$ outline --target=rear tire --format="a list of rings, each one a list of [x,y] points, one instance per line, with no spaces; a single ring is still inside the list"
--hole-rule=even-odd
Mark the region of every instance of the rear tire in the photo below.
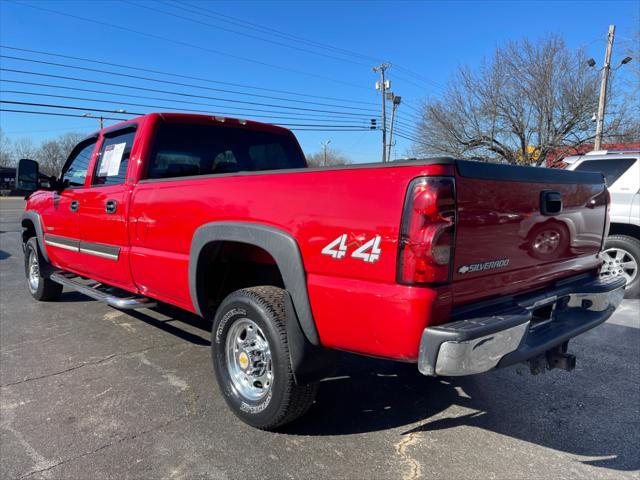
[[[623,235],[611,235],[606,240],[604,249],[601,255],[604,261],[601,271],[601,278],[609,278],[617,276],[623,276],[627,279],[627,283],[625,291],[625,298],[636,298],[640,297],[640,240],[631,236]]]
[[[41,272],[49,266],[42,256],[36,237],[32,237],[27,242],[25,246],[25,272],[28,290],[35,299],[39,301],[53,301],[58,299],[64,287],[44,276]]]
[[[211,344],[214,369],[218,384],[228,405],[236,416],[249,425],[260,429],[271,430],[290,422],[305,414],[314,401],[318,390],[318,383],[297,386],[291,366],[286,331],[286,321],[284,303],[285,291],[277,287],[263,286],[238,290],[227,296],[217,310],[213,323]]]

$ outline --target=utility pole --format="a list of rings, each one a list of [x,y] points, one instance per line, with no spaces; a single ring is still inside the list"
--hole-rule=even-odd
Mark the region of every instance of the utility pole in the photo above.
[[[603,68],[602,69],[602,76],[597,118],[594,146],[594,150],[600,150],[602,145],[602,141],[604,120],[606,99],[607,90],[610,68],[610,64],[615,32],[615,25],[610,25],[608,33],[608,39]]]
[[[326,167],[327,163],[327,148],[328,146],[331,142],[331,140],[327,140],[321,144],[323,148],[323,167]]]
[[[401,97],[396,95],[392,92],[387,92],[388,99],[392,101],[392,112],[390,126],[390,132],[389,137],[388,148],[387,161],[391,161],[391,149],[393,141],[393,132],[395,116],[396,110],[401,102]]]
[[[384,63],[379,66],[373,68],[373,71],[376,73],[380,72],[380,76],[381,78],[380,82],[376,82],[376,89],[381,91],[382,107],[382,162],[387,162],[386,153],[386,148],[387,144],[386,139],[386,92],[390,87],[390,82],[387,80],[385,80],[385,71],[392,66],[388,63]]]

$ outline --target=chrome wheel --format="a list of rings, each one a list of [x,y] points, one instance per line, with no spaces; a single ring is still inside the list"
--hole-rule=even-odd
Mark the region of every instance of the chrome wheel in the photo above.
[[[610,248],[603,251],[601,255],[603,262],[600,274],[601,278],[609,278],[621,276],[625,278],[628,285],[632,283],[638,274],[638,264],[635,258],[626,250],[619,248]]]
[[[552,253],[557,249],[560,242],[560,233],[555,230],[546,230],[539,233],[535,238],[533,244],[534,247],[537,252],[544,254]]]
[[[27,271],[29,289],[32,293],[37,291],[39,286],[40,279],[40,275],[37,251],[36,253],[32,248],[29,252],[28,265],[28,273]]]
[[[252,401],[257,401],[266,396],[271,389],[273,380],[273,372],[270,347],[265,335],[255,322],[246,318],[241,318],[230,327],[226,340],[226,364],[232,384],[241,396]]]

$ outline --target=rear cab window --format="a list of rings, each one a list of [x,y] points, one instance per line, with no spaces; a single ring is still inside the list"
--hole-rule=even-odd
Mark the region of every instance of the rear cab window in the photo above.
[[[136,132],[136,126],[131,126],[114,132],[105,134],[96,165],[92,181],[92,186],[107,186],[124,184],[126,179],[127,170]]]
[[[605,178],[606,184],[609,188],[636,162],[636,158],[618,158],[614,159],[586,160],[578,165],[573,171],[589,171],[602,173]]]
[[[158,127],[145,178],[156,179],[190,176],[287,169],[306,168],[306,161],[295,139],[290,134],[247,129],[240,127],[184,123],[172,123],[162,122]]]

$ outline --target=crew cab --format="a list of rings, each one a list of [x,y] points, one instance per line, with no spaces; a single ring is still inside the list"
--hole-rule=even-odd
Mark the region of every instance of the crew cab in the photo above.
[[[422,374],[448,376],[469,375],[528,361],[533,374],[552,368],[573,369],[576,358],[567,352],[568,340],[604,322],[622,302],[625,278],[600,279],[600,253],[608,225],[609,196],[601,174],[521,167],[440,158],[310,169],[292,132],[272,125],[228,118],[183,114],[150,114],[103,129],[76,145],[58,178],[45,178],[32,160],[21,160],[16,185],[29,194],[22,222],[27,284],[31,295],[40,302],[58,299],[64,285],[118,308],[150,308],[162,301],[212,320],[212,364],[222,393],[232,411],[246,423],[262,429],[274,429],[304,414],[314,401],[319,381],[335,369],[337,350],[414,363]]]

